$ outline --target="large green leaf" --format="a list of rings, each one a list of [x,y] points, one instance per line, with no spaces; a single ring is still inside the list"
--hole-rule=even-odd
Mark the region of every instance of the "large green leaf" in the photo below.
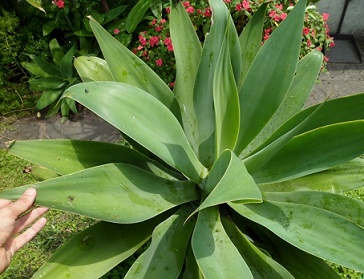
[[[364,94],[358,94],[356,95],[352,95],[326,101],[322,104],[315,105],[304,110],[294,116],[285,123],[271,135],[269,139],[262,145],[265,146],[272,142],[288,131],[295,127],[315,111],[315,113],[308,123],[301,129],[300,133],[302,133],[324,126],[337,123],[350,121],[364,119],[364,112],[363,108],[364,104]]]
[[[90,18],[90,25],[100,46],[104,57],[110,69],[112,75],[115,81],[122,82],[135,86],[144,90],[155,97],[170,109],[174,101],[174,96],[172,92],[169,88],[163,81],[150,67],[111,35],[99,24],[94,20]]]
[[[318,172],[330,168],[339,164],[356,158],[364,153],[364,145],[360,143],[364,142],[364,120],[353,121],[341,123],[325,126],[302,134],[295,137],[285,146],[262,168],[252,174],[257,183],[269,183],[282,181],[299,177]]]
[[[356,159],[343,163],[333,168],[306,176],[291,180],[270,184],[262,184],[258,185],[261,191],[270,192],[305,191],[310,190],[330,192],[337,193],[341,193],[364,187],[363,175],[364,163],[364,159],[360,158],[356,158]]]
[[[340,216],[345,218],[351,222],[360,226],[364,229],[364,220],[363,216],[364,208],[364,203],[356,199],[350,198],[346,196],[338,194],[328,193],[316,191],[300,191],[298,192],[269,192],[263,193],[263,199],[268,201],[283,202],[298,204],[307,205],[314,207],[321,208],[331,212],[335,213]]]
[[[241,77],[240,79],[242,83],[256,55],[261,47],[262,39],[262,35],[264,23],[266,9],[267,5],[263,3],[258,10],[254,13],[253,17],[249,20],[247,24],[244,28],[239,38],[241,48],[242,62],[243,60],[242,67]],[[240,83],[239,86],[240,89]]]
[[[197,279],[204,279],[204,277],[200,270],[200,269],[197,263],[191,247],[191,241],[186,252],[185,259],[186,264],[185,265],[185,269],[183,275],[183,279],[188,279],[192,278]]]
[[[127,31],[127,32],[132,33],[143,18],[145,14],[149,8],[152,2],[152,0],[139,0],[138,2],[132,9],[128,14],[125,27]]]
[[[150,237],[153,229],[157,224],[163,220],[164,214],[141,223],[124,225],[122,224],[115,224],[107,222],[100,222],[86,229],[71,239],[54,253],[41,268],[36,272],[32,278],[68,278],[72,279],[87,278],[99,278],[109,270],[119,263],[126,259],[142,246]]]
[[[125,163],[133,165],[154,173],[157,175],[168,178],[175,176],[182,179],[182,176],[162,166],[158,163],[148,158],[140,153],[122,145],[93,141],[70,140],[65,139],[63,140],[39,140],[17,141],[11,145],[9,153],[44,167],[62,175],[68,174],[88,168],[109,163]],[[56,160],[49,161],[50,155]]]
[[[196,33],[189,16],[181,2],[176,3],[171,0],[170,25],[170,31],[176,62],[176,79],[174,89],[174,93],[179,104],[182,118],[183,126],[186,135],[196,153],[199,150],[196,142],[195,135],[197,129],[195,125],[195,114],[193,104],[193,87],[194,89],[196,75],[201,55],[202,50],[200,41]]]
[[[45,14],[45,11],[43,7],[42,8],[42,4],[41,0],[26,0],[27,2],[36,8],[44,12]]]
[[[196,221],[195,220],[191,220],[185,223],[187,216],[191,213],[192,209],[190,205],[184,205],[177,212],[155,228],[152,235],[152,242],[148,249],[138,258],[125,276],[126,279],[137,278],[159,279],[162,278],[177,278],[181,271],[184,263],[184,259],[187,247]]]
[[[200,62],[196,76],[193,97],[195,116],[195,120],[197,129],[196,136],[196,141],[198,145],[198,157],[205,166],[211,167],[216,157],[215,154],[215,117],[213,99],[213,83],[215,71],[219,55],[224,38],[226,29],[229,19],[229,12],[225,4],[219,0],[211,0],[210,4],[213,11],[213,17],[210,31],[206,36],[204,43]]]
[[[244,275],[244,278],[253,278],[249,268],[237,249],[226,234],[221,222],[218,207],[210,207],[199,212],[195,229],[192,236],[192,248],[198,264],[205,278],[219,278],[223,279],[228,278],[234,278],[238,275]]]
[[[21,62],[21,65],[28,71],[32,74],[36,76],[43,77],[49,77],[50,75],[40,68],[37,64],[29,62]]]
[[[293,79],[298,61],[302,36],[302,32],[306,0],[300,0],[289,14],[285,20],[281,23],[264,44],[256,56],[246,76],[239,92],[240,104],[240,126],[239,137],[236,149],[236,154],[240,154],[243,150],[254,138],[266,124],[278,108],[287,93]]]
[[[36,204],[48,207],[67,211],[111,222],[129,224],[143,221],[151,218],[169,209],[181,204],[198,199],[199,197],[196,187],[193,183],[187,180],[181,181],[175,181],[162,178],[134,166],[126,164],[109,164],[91,168],[68,175],[53,179],[4,191],[0,193],[0,197],[8,199],[17,199],[25,190],[31,186],[37,188],[37,195]]]
[[[364,229],[347,220],[347,219],[326,210],[306,205],[283,202],[264,201],[263,203],[246,205],[235,202],[230,202],[229,205],[237,212],[243,216],[267,228],[284,240],[297,247],[311,254],[334,263],[345,266],[358,271],[364,271],[364,262],[362,261],[364,248]]]
[[[215,123],[216,127],[215,131],[216,143],[216,152],[215,156],[218,158],[225,149],[233,150],[235,146],[239,132],[240,116],[238,92],[234,77],[234,72],[231,59],[235,59],[233,55],[230,52],[231,43],[229,39],[230,35],[229,24],[228,25],[225,37],[222,44],[215,71],[213,83],[213,97],[215,112]]]
[[[255,279],[275,278],[279,279],[288,278],[293,279],[294,277],[282,266],[260,250],[239,230],[231,219],[221,216],[222,223],[227,233],[232,241],[239,251],[241,255],[244,259],[248,265]]]
[[[248,234],[252,239],[253,244],[257,246],[264,253],[269,256],[275,261],[283,266],[297,279],[305,279],[309,278],[314,279],[338,279],[340,278],[336,272],[323,260],[305,252],[288,243],[281,238],[280,238],[264,227],[245,218],[234,212],[230,212],[234,222],[241,231]]]
[[[212,168],[207,178],[205,190],[209,194],[201,204],[194,212],[194,213],[203,209],[209,207],[225,203],[229,201],[236,201],[238,200],[247,203],[256,203],[262,202],[262,197],[259,189],[241,161],[229,150],[225,150],[221,155]]]
[[[63,92],[64,91],[62,87],[61,89],[52,89],[43,91],[42,95],[41,96],[37,102],[36,107],[37,110],[41,110],[59,99]]]
[[[168,164],[180,171],[195,182],[199,182],[207,171],[198,160],[183,131],[178,121],[170,111],[160,102],[155,98],[146,92],[136,87],[125,84],[113,82],[90,82],[76,85],[70,88],[63,95],[75,100],[91,110],[124,133],[160,158]]]
[[[77,71],[83,82],[94,81],[113,81],[113,77],[112,76],[109,68],[105,60],[101,59],[101,58],[89,56],[81,56],[74,59],[74,65]]]
[[[281,104],[268,122],[253,141],[247,146],[242,155],[242,158],[246,156],[258,147],[262,148],[268,144],[268,141],[265,145],[261,146],[281,125],[294,115],[302,110],[307,100],[316,81],[322,65],[323,56],[321,52],[315,50],[299,61],[296,72],[291,85]],[[320,113],[315,110],[310,110],[311,114],[305,114],[306,118],[314,113]],[[302,126],[300,130],[301,132],[304,128]],[[314,107],[318,109],[318,106]]]
[[[68,82],[62,78],[53,76],[52,77],[36,78],[32,78],[29,80],[30,90],[35,91],[40,91],[58,89],[65,88],[68,84]]]
[[[62,60],[64,56],[64,54],[62,48],[59,44],[56,38],[53,38],[49,43],[49,48],[51,52],[53,57],[53,61],[56,65],[60,65]]]
[[[73,76],[73,59],[75,48],[75,46],[74,46],[69,50],[68,50],[66,54],[63,57],[60,64],[60,69],[61,75],[65,78],[72,78]]]
[[[57,77],[61,77],[61,75],[59,67],[55,66],[55,65],[44,60],[38,57],[31,57],[34,63],[39,66],[42,70],[51,76]]]

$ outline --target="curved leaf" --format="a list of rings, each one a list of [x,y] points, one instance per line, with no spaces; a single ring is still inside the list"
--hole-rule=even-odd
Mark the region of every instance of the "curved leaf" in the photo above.
[[[244,157],[258,147],[261,149],[272,141],[268,141],[263,145],[262,145],[279,127],[295,114],[302,110],[318,77],[322,64],[323,54],[316,50],[314,50],[298,62],[297,69],[291,85],[281,104],[268,122],[253,141],[249,144],[243,154]],[[314,114],[318,113],[322,107],[316,106],[317,110],[310,110],[311,114],[305,114],[306,118],[310,115],[314,118]],[[300,132],[305,128],[301,127]],[[305,118],[301,118],[302,122],[303,122]],[[300,124],[296,122],[296,126]]]
[[[240,230],[244,231],[249,230],[249,236],[253,237],[253,243],[257,245],[263,253],[268,254],[275,261],[283,266],[297,279],[305,279],[309,278],[314,279],[340,279],[339,275],[322,259],[314,256],[303,251],[288,243],[281,238],[277,236],[267,229],[260,225],[249,220],[234,212],[231,212],[234,222]]]
[[[356,120],[364,119],[364,112],[363,108],[364,104],[364,93],[328,100],[321,104],[316,105],[306,109],[295,115],[274,132],[268,140],[263,145],[267,145],[300,123],[315,111],[315,113],[308,123],[301,129],[300,133],[304,133],[312,130],[321,127],[337,123],[346,122]]]
[[[97,57],[87,56],[81,56],[74,59],[74,65],[77,71],[83,82],[96,81],[113,81],[113,77],[112,76],[109,68],[105,60],[102,59]]]
[[[195,115],[195,119],[197,130],[195,138],[198,145],[198,156],[202,163],[207,167],[211,167],[215,159],[215,117],[213,99],[213,81],[218,58],[223,41],[229,17],[229,12],[226,6],[222,1],[216,0],[209,2],[213,11],[212,16],[212,24],[210,30],[205,39],[200,62],[196,76],[193,96],[193,100]]]
[[[68,50],[66,54],[63,57],[60,64],[60,69],[61,75],[65,78],[72,78],[73,76],[73,57],[75,49],[75,46],[72,46],[72,48]]]
[[[143,18],[146,12],[149,8],[152,2],[152,0],[139,0],[138,2],[132,9],[128,14],[125,27],[127,31],[127,32],[132,33]]]
[[[220,53],[217,61],[213,83],[213,97],[215,112],[215,123],[216,127],[215,131],[216,143],[216,157],[218,158],[225,149],[233,150],[235,146],[239,133],[240,115],[238,92],[234,76],[234,72],[231,60],[235,58],[230,52],[231,43],[229,39],[230,34],[229,29],[229,23],[228,25],[222,45]]]
[[[159,76],[146,64],[118,41],[104,29],[94,20],[90,18],[90,25],[100,46],[104,57],[109,67],[114,80],[132,85],[144,90],[155,97],[170,109],[173,106],[174,96],[172,92]]]
[[[155,98],[146,92],[132,86],[125,84],[113,82],[91,82],[76,85],[70,88],[63,95],[75,100],[91,110],[153,153],[174,168],[180,171],[195,182],[199,182],[207,171],[198,160],[187,139],[178,121],[170,111]]]
[[[71,239],[60,248],[47,261],[31,278],[60,278],[65,277],[70,279],[89,278],[98,278],[115,266],[127,258],[140,248],[150,237],[153,229],[157,224],[163,220],[164,214],[141,223],[124,225],[105,222],[100,222],[86,229]]]
[[[49,77],[50,75],[40,68],[37,64],[29,62],[21,62],[21,64],[27,71],[36,76],[43,77]]]
[[[241,48],[242,60],[243,61],[242,66],[242,71],[240,79],[242,83],[256,55],[261,47],[264,22],[266,9],[267,6],[264,2],[260,7],[254,14],[252,18],[248,22],[244,28],[239,38]],[[239,88],[240,90],[240,83]]]
[[[148,249],[137,259],[129,270],[124,279],[139,278],[166,278],[177,278],[181,271],[184,263],[184,259],[186,251],[195,222],[195,220],[191,220],[185,223],[187,216],[191,213],[192,209],[188,204],[180,208],[177,212],[155,228],[152,235],[152,242]]]
[[[255,246],[236,226],[232,220],[226,217],[221,217],[222,223],[227,233],[232,241],[239,251],[241,255],[244,259],[248,265],[251,271],[254,278],[257,279],[261,278],[262,279],[268,278],[275,279],[286,279],[284,278],[294,279],[294,277],[282,266],[264,253]]]
[[[221,222],[219,212],[217,207],[210,207],[199,212],[195,229],[193,233],[191,242],[193,251],[199,267],[205,278],[219,278],[223,279],[228,278],[235,278],[237,274],[244,274],[244,278],[253,278],[251,271],[235,246],[231,241],[225,232]]]
[[[340,123],[322,127],[302,134],[295,137],[274,156],[266,165],[256,172],[251,173],[257,183],[267,183],[278,182],[303,176],[321,171],[327,169],[358,157],[364,153],[364,145],[361,143],[364,142],[364,119],[355,121]]]
[[[198,148],[195,137],[195,133],[197,132],[197,128],[195,125],[195,114],[193,106],[193,90],[195,83],[196,74],[201,56],[202,49],[200,41],[196,33],[189,16],[181,2],[176,3],[171,0],[170,25],[170,31],[176,62],[176,79],[173,91],[179,104],[180,108],[184,131],[188,139],[196,153],[198,152]]]
[[[205,189],[209,194],[201,204],[194,212],[195,213],[205,208],[225,203],[231,201],[236,201],[238,200],[245,203],[257,203],[262,202],[261,192],[250,175],[247,171],[243,163],[229,150],[225,150],[220,156],[216,163],[215,163],[207,177]]]
[[[269,201],[282,202],[306,205],[323,209],[337,214],[355,224],[362,227],[364,230],[364,220],[363,216],[364,212],[364,202],[338,194],[329,193],[314,191],[300,191],[298,192],[277,192],[273,193],[267,192],[263,193],[263,199]]]
[[[267,228],[286,241],[300,249],[318,257],[349,268],[364,272],[364,264],[362,260],[364,248],[364,229],[358,226],[336,214],[322,209],[306,205],[283,202],[264,201],[263,203],[246,205],[235,202],[230,202],[229,205],[237,212],[243,216]]]
[[[299,1],[287,17],[278,27],[264,44],[256,56],[248,72],[239,92],[240,106],[240,128],[237,146],[235,150],[236,154],[240,154],[243,150],[254,138],[266,124],[278,108],[287,93],[295,72],[298,61],[302,36],[302,32],[306,0]]]
[[[35,64],[39,66],[42,70],[51,76],[57,77],[61,77],[60,68],[51,63],[47,62],[44,60],[38,57],[33,57],[32,59]]]
[[[64,55],[63,51],[56,38],[53,38],[49,43],[49,48],[52,54],[53,58],[53,62],[57,64],[55,65],[60,65],[62,60],[64,56]]]
[[[82,170],[88,168],[110,163],[123,163],[130,164],[151,172],[159,176],[171,179],[175,177],[182,179],[184,177],[162,166],[158,163],[148,158],[140,153],[122,145],[93,141],[70,140],[65,139],[63,140],[39,140],[17,141],[10,148],[9,153],[44,167],[57,173],[63,175]],[[49,161],[50,156],[56,160]]]
[[[309,190],[330,192],[337,193],[341,193],[364,187],[363,173],[364,165],[364,159],[360,158],[355,159],[341,164],[333,168],[306,176],[295,179],[272,184],[262,184],[258,185],[261,191],[270,192],[306,191]]]
[[[59,89],[64,88],[67,84],[68,86],[68,82],[62,78],[58,77],[46,77],[42,78],[32,79],[29,80],[30,88],[33,91],[42,91],[46,90]]]
[[[108,164],[102,166],[91,168],[68,175],[53,179],[0,192],[0,197],[8,199],[17,199],[30,186],[37,188],[37,195],[36,204],[48,207],[67,211],[110,222],[127,224],[139,222],[149,219],[178,205],[198,199],[199,197],[196,187],[192,182],[186,180],[180,181],[168,180],[157,176],[134,166],[125,164]]]
[[[41,110],[56,101],[60,98],[64,90],[63,91],[63,88],[59,89],[55,89],[45,90],[37,102],[36,107],[37,110]]]

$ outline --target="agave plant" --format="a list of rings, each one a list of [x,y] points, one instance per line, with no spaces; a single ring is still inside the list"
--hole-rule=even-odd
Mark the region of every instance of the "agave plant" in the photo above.
[[[265,43],[261,45],[264,5],[254,16],[241,34],[237,33],[224,2],[220,0],[210,0],[213,13],[213,23],[202,47],[181,1],[171,1],[170,26],[177,64],[177,78],[174,92],[147,66],[91,19],[90,24],[106,60],[89,57],[78,58],[76,66],[84,82],[68,88],[63,97],[77,101],[119,129],[129,142],[127,146],[100,142],[68,140],[18,141],[10,147],[10,153],[28,160],[56,173],[59,177],[1,192],[1,197],[16,199],[28,186],[36,187],[38,192],[36,204],[92,217],[101,220],[73,238],[56,252],[35,274],[33,278],[98,278],[134,253],[150,239],[150,244],[131,266],[124,278],[338,278],[327,262],[331,262],[364,272],[364,203],[342,194],[363,186],[364,123],[364,93],[336,99],[304,109],[305,103],[320,71],[322,54],[316,50],[298,61],[306,0],[300,0],[289,15]]]
[[[22,66],[28,70],[33,76],[29,81],[30,90],[34,92],[42,92],[41,96],[37,102],[36,107],[37,110],[41,110],[49,106],[49,109],[45,117],[50,117],[54,115],[59,111],[62,113],[62,122],[68,119],[70,110],[77,114],[77,110],[75,101],[71,99],[61,99],[63,92],[69,87],[80,82],[80,79],[74,74],[73,57],[75,50],[74,46],[64,54],[61,47],[56,39],[52,39],[48,45],[53,57],[53,63],[48,62],[39,57],[31,57],[34,62],[22,62]]]

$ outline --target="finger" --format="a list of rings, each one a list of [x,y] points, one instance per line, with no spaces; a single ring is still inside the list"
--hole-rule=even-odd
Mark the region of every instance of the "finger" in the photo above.
[[[19,199],[9,205],[9,208],[11,216],[12,217],[16,219],[20,214],[26,211],[33,205],[36,195],[36,190],[33,188],[28,188],[24,193]]]
[[[43,228],[46,223],[47,220],[43,217],[36,222],[29,228],[23,233],[18,236],[14,239],[12,240],[10,249],[9,250],[11,256],[12,256],[21,248],[27,243]]]
[[[32,210],[32,211],[18,219],[15,224],[13,235],[17,234],[38,218],[48,211],[48,208],[43,207],[39,207]]]
[[[10,204],[12,202],[10,200],[2,199],[0,199],[0,209]]]

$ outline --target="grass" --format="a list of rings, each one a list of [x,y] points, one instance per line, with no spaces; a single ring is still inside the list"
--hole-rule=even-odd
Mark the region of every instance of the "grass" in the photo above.
[[[23,279],[30,278],[39,268],[60,246],[77,233],[96,221],[85,217],[54,210],[50,210],[46,215],[48,222],[44,229],[29,243],[19,251],[16,254],[11,264],[4,274],[0,276],[0,278],[19,279]],[[18,159],[8,153],[4,150],[0,148],[0,190],[1,190],[35,182],[31,175],[27,174],[23,174],[23,168],[30,165],[26,161]]]
[[[28,84],[24,82],[22,83],[12,83],[6,82],[6,85],[0,83],[0,116],[8,117],[16,115],[18,117],[22,117],[26,116],[35,111],[35,105],[36,101],[39,97],[39,94],[34,93],[30,92],[28,88]]]

